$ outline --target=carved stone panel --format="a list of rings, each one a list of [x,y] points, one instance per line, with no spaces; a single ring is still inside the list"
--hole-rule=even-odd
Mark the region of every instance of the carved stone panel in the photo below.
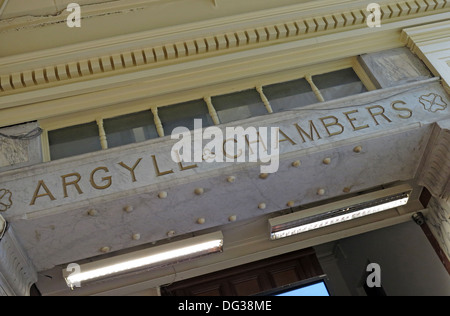
[[[11,228],[8,228],[3,236],[0,240],[0,296],[29,296],[31,286],[37,281],[37,274],[34,266],[22,248],[19,242],[16,238]]]
[[[386,88],[424,79],[431,77],[431,74],[419,58],[417,58],[408,48],[399,48],[380,52],[363,55],[359,57],[361,64],[366,70],[374,83],[379,88]]]
[[[37,123],[29,123],[1,129],[0,130],[0,172],[16,168],[18,168],[42,162],[41,146],[40,139],[40,132]],[[2,192],[0,190],[0,198]]]

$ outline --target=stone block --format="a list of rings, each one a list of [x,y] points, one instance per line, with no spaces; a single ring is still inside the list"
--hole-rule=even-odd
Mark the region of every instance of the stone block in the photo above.
[[[42,155],[41,138],[38,134],[36,137],[29,139],[14,139],[14,136],[22,136],[39,127],[37,123],[33,122],[0,129],[0,172],[12,169],[24,167],[42,162]]]
[[[399,48],[380,52],[362,55],[358,58],[361,65],[366,71],[377,88],[387,88],[432,77],[430,72],[420,59],[415,56],[408,48]]]

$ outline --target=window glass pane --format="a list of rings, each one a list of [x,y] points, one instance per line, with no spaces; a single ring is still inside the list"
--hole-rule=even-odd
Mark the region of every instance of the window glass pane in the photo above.
[[[194,119],[202,119],[202,126],[203,128],[214,125],[213,121],[209,114],[207,106],[204,100],[197,100],[174,105],[167,106],[158,109],[158,113],[162,123],[164,130],[166,136],[172,134],[172,130],[178,127],[185,127],[190,130],[194,130]]]
[[[101,150],[98,127],[96,122],[91,122],[93,123],[84,124],[51,131],[48,133],[49,139],[51,160],[54,160]]]
[[[295,80],[278,84],[270,85],[263,88],[264,93],[268,99],[274,112],[284,111],[319,102],[317,98],[313,92],[309,83],[304,79],[298,79],[300,80]]]
[[[264,115],[268,114],[267,110],[264,105],[258,92],[255,90],[248,90],[230,94],[212,97],[212,103],[217,113],[221,123],[226,123],[256,116]]]
[[[341,70],[321,75],[313,76],[313,81],[318,88],[321,92],[325,100],[331,100],[343,97],[357,94],[362,93],[367,91],[367,90],[354,71],[350,68]]]
[[[146,111],[140,112],[109,119],[104,119],[104,126],[107,137],[108,148],[112,148],[132,143],[140,142],[159,137],[157,133],[152,112],[150,110]]]

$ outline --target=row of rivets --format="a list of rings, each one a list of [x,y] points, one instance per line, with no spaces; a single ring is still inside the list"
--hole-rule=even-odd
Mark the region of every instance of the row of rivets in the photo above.
[[[199,187],[194,190],[194,193],[197,195],[201,195],[205,192],[204,188]],[[166,191],[162,191],[158,193],[158,197],[161,199],[163,199],[167,198],[168,194]],[[231,183],[235,182],[236,178],[235,176],[230,176],[226,178],[229,183]],[[267,173],[266,176],[264,177],[267,177]]]
[[[138,233],[136,233],[131,236],[132,240],[137,241],[141,240],[141,235]],[[111,252],[111,248],[107,246],[100,248],[100,252],[105,253]],[[206,223],[206,219],[204,218],[198,218],[196,222],[197,224],[202,225]],[[176,232],[173,230],[171,230],[166,233],[167,237],[172,237],[176,235]],[[229,223],[230,222],[235,222],[237,219],[237,215],[233,215],[228,218]],[[123,211],[130,212],[131,206],[130,206],[126,206]]]
[[[165,190],[158,193],[158,197],[161,199],[167,198],[168,194]],[[201,195],[205,193],[204,188],[198,188],[193,191],[197,195]],[[93,217],[98,215],[98,211],[92,209],[88,211],[88,215]],[[325,195],[326,191],[324,188],[319,188],[317,191],[317,195],[321,196]],[[197,224],[202,225],[206,223],[206,218],[198,218],[196,222]],[[137,233],[132,235],[132,239],[136,241],[141,240],[141,235]],[[330,156],[323,159],[323,164],[327,165],[331,164],[331,160]],[[290,164],[294,167],[298,167],[302,164],[300,160],[297,160]],[[133,211],[133,206],[127,206],[123,208],[125,212],[129,213]],[[231,183],[235,182],[236,178],[235,176],[231,176],[227,177],[227,182]],[[111,248],[106,246],[100,249],[101,252],[106,253],[110,252]],[[234,222],[238,219],[236,215],[233,215],[228,218],[228,222]],[[258,205],[258,209],[264,210],[268,206],[263,202]],[[360,153],[362,150],[362,146],[357,146],[352,150],[356,153]],[[173,230],[169,230],[166,235],[169,237],[172,237],[177,233]],[[266,173],[262,173],[258,176],[262,179],[267,179],[270,175]],[[292,200],[287,202],[286,207],[292,207],[295,205],[295,201]],[[342,192],[349,193],[351,188],[345,187]]]

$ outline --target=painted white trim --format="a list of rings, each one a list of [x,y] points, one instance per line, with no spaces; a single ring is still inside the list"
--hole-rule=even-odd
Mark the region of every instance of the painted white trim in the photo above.
[[[1,16],[5,9],[9,0],[4,0],[2,5],[0,7],[0,19],[1,17]]]

